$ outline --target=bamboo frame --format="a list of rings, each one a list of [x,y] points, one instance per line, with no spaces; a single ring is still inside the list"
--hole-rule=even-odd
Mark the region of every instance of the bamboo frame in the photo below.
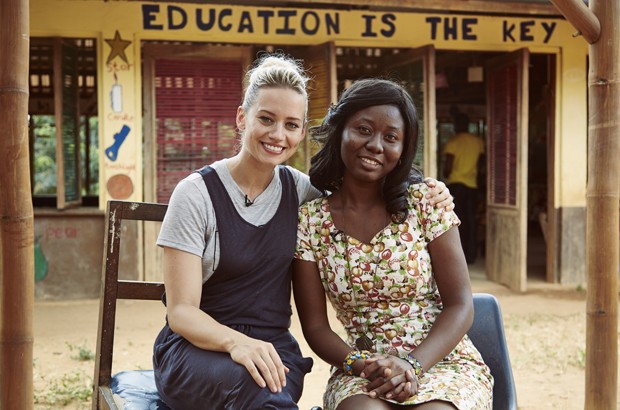
[[[583,35],[590,44],[589,55],[590,62],[588,84],[589,93],[588,170],[588,179],[586,203],[586,257],[587,279],[586,326],[586,378],[585,407],[589,409],[609,409],[617,407],[618,353],[618,290],[619,244],[620,165],[617,159],[620,154],[620,44],[620,4],[615,0],[590,0],[590,9],[583,10],[581,0],[552,0],[555,5]],[[600,27],[598,36],[595,30]]]
[[[31,194],[28,124],[28,97],[29,89],[28,76],[29,54],[29,0],[3,0],[0,15],[0,119],[0,151],[5,156],[0,163],[0,183],[3,199],[0,203],[0,306],[0,409],[33,409],[33,317],[34,295],[34,221]]]

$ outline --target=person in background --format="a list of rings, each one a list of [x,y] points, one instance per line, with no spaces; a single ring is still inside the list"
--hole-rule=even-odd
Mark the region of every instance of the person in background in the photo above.
[[[291,316],[291,265],[296,242],[298,205],[321,195],[319,191],[312,187],[307,176],[294,168],[282,165],[292,156],[305,135],[308,100],[306,86],[308,80],[301,65],[290,57],[275,54],[262,56],[246,74],[244,99],[236,114],[242,145],[238,154],[208,165],[180,181],[172,194],[157,242],[163,249],[164,279],[167,320],[155,341],[153,356],[156,386],[163,401],[173,409],[295,409],[302,393],[304,375],[311,370],[312,360],[303,356],[295,339],[289,331]],[[428,192],[439,205],[452,208],[452,200],[443,183],[430,182],[436,188]]]
[[[467,263],[471,264],[475,263],[478,248],[476,212],[478,197],[478,180],[479,174],[485,165],[485,155],[484,142],[480,137],[469,132],[469,117],[465,114],[457,111],[454,120],[455,135],[448,140],[443,148],[444,160],[443,174],[448,187],[454,198],[455,202],[458,206],[455,210],[461,222],[460,228],[461,240]]]
[[[330,111],[320,126],[310,129],[310,134],[325,144],[312,159],[309,175],[313,185],[328,195],[306,203],[300,208],[297,245],[293,267],[293,292],[304,335],[314,353],[333,366],[324,397],[324,410],[395,409],[491,409],[493,381],[488,367],[466,334],[473,321],[473,300],[467,265],[459,240],[458,217],[451,211],[434,208],[427,200],[428,187],[423,184],[420,173],[412,169],[418,143],[418,124],[414,104],[406,90],[395,82],[379,79],[366,79],[354,83]],[[330,327],[326,307],[326,294],[347,334],[344,340]]]

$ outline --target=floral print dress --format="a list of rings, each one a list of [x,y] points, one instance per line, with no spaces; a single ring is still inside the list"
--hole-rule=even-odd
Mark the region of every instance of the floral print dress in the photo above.
[[[409,189],[409,212],[405,221],[399,224],[391,223],[375,235],[369,243],[364,243],[335,228],[327,198],[319,198],[300,207],[296,258],[317,263],[324,288],[340,322],[346,331],[348,344],[355,349],[355,340],[364,334],[372,340],[376,353],[403,356],[413,351],[428,333],[436,318],[442,312],[442,302],[434,279],[428,243],[460,222],[454,213],[436,209],[424,199],[428,189],[425,184],[414,184]],[[493,381],[490,371],[470,339],[466,335],[449,354],[425,373],[420,380],[419,391],[402,405],[418,404],[434,400],[444,400],[452,403],[459,409],[491,409]],[[341,401],[351,396],[364,393],[361,388],[368,380],[355,376],[348,376],[339,368],[332,368],[324,398],[324,410],[334,410]]]

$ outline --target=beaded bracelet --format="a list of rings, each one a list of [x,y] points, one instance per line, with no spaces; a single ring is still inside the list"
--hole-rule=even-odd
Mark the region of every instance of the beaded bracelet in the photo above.
[[[402,358],[405,360],[411,365],[417,378],[421,378],[424,373],[424,371],[422,365],[413,355],[410,354]]]
[[[349,352],[343,361],[343,369],[346,375],[353,375],[353,371],[352,367],[354,362],[359,359],[367,359],[371,357],[371,353],[366,350],[358,351],[360,350],[354,350]]]

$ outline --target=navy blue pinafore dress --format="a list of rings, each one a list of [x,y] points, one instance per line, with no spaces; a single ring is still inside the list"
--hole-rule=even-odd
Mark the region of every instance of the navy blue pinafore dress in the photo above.
[[[296,241],[298,199],[293,177],[285,167],[278,167],[282,185],[282,197],[275,216],[263,226],[254,226],[240,217],[216,171],[207,166],[199,170],[207,186],[215,211],[220,244],[220,260],[215,272],[203,286],[200,308],[219,322],[251,337],[273,343],[285,366],[290,369],[286,385],[281,393],[273,393],[267,388],[260,388],[243,366],[233,362],[228,353],[203,350],[193,345],[170,329],[167,323],[155,340],[153,358],[156,384],[161,397],[168,406],[176,410],[223,409],[247,410],[262,409],[297,409],[297,402],[301,396],[304,376],[312,369],[312,358],[303,358],[297,342],[289,331],[291,311],[291,264]]]

